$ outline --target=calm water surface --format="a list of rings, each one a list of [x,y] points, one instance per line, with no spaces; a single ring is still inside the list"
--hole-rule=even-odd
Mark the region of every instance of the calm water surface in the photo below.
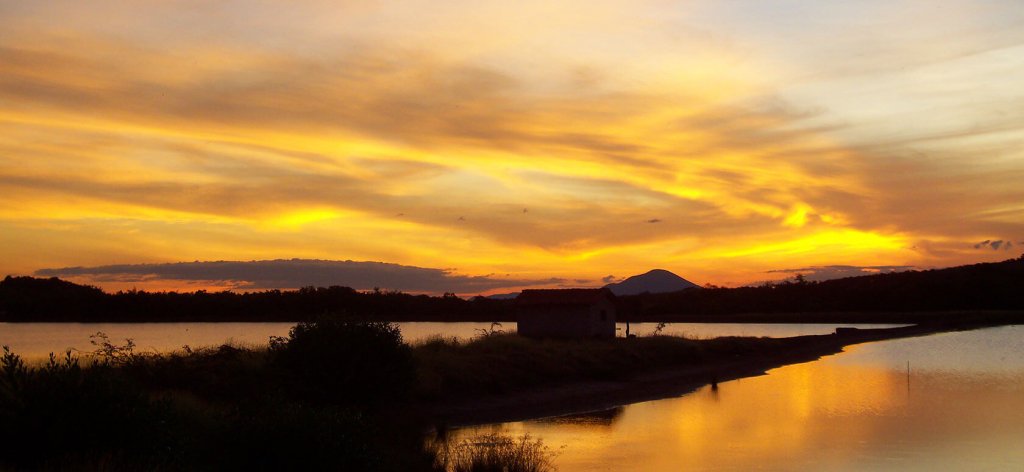
[[[764,376],[721,383],[716,392],[707,387],[680,397],[635,404],[592,414],[485,426],[458,431],[462,437],[493,430],[540,437],[559,454],[556,461],[560,471],[625,470],[663,471],[822,470],[863,471],[1024,470],[1024,325],[859,345],[822,360],[775,369]]]
[[[90,343],[90,336],[100,332],[106,333],[113,344],[123,344],[128,337],[134,340],[138,352],[168,352],[180,349],[186,345],[191,347],[216,346],[226,343],[247,346],[266,346],[270,336],[286,336],[293,323],[0,323],[0,345],[8,345],[15,352],[29,359],[43,359],[51,352],[61,353],[71,348],[85,353],[95,349]],[[705,338],[721,336],[759,336],[780,337],[810,334],[824,334],[832,332],[837,324],[739,324],[676,323],[666,325],[661,332],[666,334]],[[469,339],[480,334],[480,330],[491,329],[491,323],[462,322],[454,323],[428,322],[404,322],[399,324],[405,341],[415,343],[434,336],[442,336]],[[635,323],[630,326],[632,334],[649,335],[657,329],[657,323]],[[515,331],[516,323],[504,323],[494,329]],[[625,324],[620,324],[620,335],[625,332]],[[894,325],[848,325],[866,327]]]

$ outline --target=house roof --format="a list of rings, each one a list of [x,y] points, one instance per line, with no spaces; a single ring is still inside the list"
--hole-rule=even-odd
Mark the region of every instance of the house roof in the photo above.
[[[605,288],[597,289],[527,289],[522,291],[520,295],[516,298],[516,305],[521,306],[552,305],[589,305],[604,299],[614,300],[614,296],[611,291]]]

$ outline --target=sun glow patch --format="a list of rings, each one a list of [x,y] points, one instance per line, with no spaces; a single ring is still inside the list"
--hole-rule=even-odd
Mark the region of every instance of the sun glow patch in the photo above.
[[[783,225],[786,226],[798,228],[806,225],[808,220],[808,214],[813,210],[809,205],[802,203],[795,205],[789,214],[783,221]]]
[[[892,236],[869,232],[850,229],[829,230],[816,233],[812,235],[791,240],[765,244],[724,252],[720,256],[732,258],[767,255],[791,255],[804,254],[827,250],[849,254],[853,253],[883,250],[884,251],[896,251],[906,247],[905,237],[899,236]]]
[[[274,217],[268,220],[270,226],[285,228],[297,228],[307,224],[336,219],[351,215],[353,212],[345,212],[333,209],[312,209],[288,213]]]

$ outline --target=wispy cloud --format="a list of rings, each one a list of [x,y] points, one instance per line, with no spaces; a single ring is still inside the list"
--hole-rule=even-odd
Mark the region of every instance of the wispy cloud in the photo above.
[[[795,275],[799,274],[804,276],[807,280],[818,281],[883,273],[907,271],[917,269],[913,266],[861,266],[839,265],[833,265],[829,266],[815,266],[790,269],[782,269],[767,271],[770,273],[778,273]]]

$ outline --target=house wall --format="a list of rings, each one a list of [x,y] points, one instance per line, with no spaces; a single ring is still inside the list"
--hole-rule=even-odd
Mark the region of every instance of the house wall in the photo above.
[[[615,337],[615,307],[609,300],[603,300],[599,303],[576,307],[563,305],[543,306],[531,306],[518,309],[517,317],[517,330],[520,335],[532,337]],[[601,315],[603,310],[605,314],[603,321]]]
[[[520,335],[535,337],[575,337],[588,336],[591,331],[591,312],[586,306],[580,308],[552,306],[553,307],[531,307],[522,309],[518,312],[517,325],[517,330]]]
[[[602,299],[600,303],[596,303],[590,307],[590,336],[603,337],[614,337],[616,326],[616,312],[614,304],[610,300]],[[602,320],[602,310],[605,315]]]

